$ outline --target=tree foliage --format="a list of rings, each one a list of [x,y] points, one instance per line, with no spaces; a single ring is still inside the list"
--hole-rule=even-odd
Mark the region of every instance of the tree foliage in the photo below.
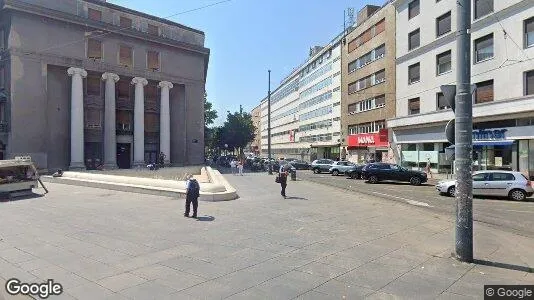
[[[205,120],[205,126],[206,128],[214,123],[218,116],[217,111],[213,109],[213,107],[212,103],[207,100],[207,93],[205,93],[204,96],[204,100]]]

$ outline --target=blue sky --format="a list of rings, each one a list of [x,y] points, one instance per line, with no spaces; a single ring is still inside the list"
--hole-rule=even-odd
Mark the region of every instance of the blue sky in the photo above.
[[[241,104],[246,111],[252,110],[267,93],[267,70],[271,68],[271,90],[275,89],[283,78],[295,67],[306,60],[309,48],[314,45],[324,45],[343,30],[343,13],[346,8],[353,7],[356,15],[358,10],[366,4],[382,5],[386,0],[233,0],[196,11],[185,13],[168,19],[204,31],[206,35],[206,47],[210,48],[211,52],[207,78],[207,86],[208,100],[212,102],[219,113],[218,124],[222,124],[226,116],[226,110],[237,111]],[[156,1],[138,0],[107,0],[112,3],[161,17],[165,17],[221,1],[217,0],[160,0]]]

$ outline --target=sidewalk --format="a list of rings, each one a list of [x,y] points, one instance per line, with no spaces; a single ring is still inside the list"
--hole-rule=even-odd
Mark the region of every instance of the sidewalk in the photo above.
[[[464,264],[450,258],[454,243],[454,224],[450,216],[436,214],[419,207],[358,194],[350,194],[341,190],[304,181],[288,182],[288,200],[281,197],[273,176],[258,173],[242,176],[224,176],[238,191],[240,198],[232,202],[200,202],[199,221],[183,217],[183,202],[163,197],[49,183],[50,193],[41,198],[0,203],[0,279],[16,277],[31,282],[52,278],[64,286],[65,293],[56,299],[371,299],[483,299],[483,284],[534,284],[534,241],[475,223],[475,256],[482,264]]]

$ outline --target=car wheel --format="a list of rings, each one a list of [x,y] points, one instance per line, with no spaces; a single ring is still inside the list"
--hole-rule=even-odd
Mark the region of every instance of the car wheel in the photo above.
[[[339,171],[338,170],[334,170],[332,173],[333,176],[338,176],[339,175]]]
[[[352,179],[356,179],[357,177],[357,173],[350,173],[350,178]]]
[[[448,188],[447,193],[450,197],[455,197],[456,192],[455,187],[456,186],[452,186]]]
[[[316,168],[314,170],[313,168],[313,173],[318,174],[320,173],[320,170]]]
[[[523,190],[515,189],[511,191],[510,190],[509,197],[511,200],[520,201],[524,201],[526,198],[526,194]]]
[[[421,184],[421,179],[417,177],[414,177],[410,178],[410,183],[415,186],[417,186]]]
[[[373,175],[369,177],[369,182],[373,184],[378,183],[378,177],[374,175]]]

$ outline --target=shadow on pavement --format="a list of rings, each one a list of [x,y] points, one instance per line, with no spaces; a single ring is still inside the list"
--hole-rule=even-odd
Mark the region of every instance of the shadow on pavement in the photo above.
[[[16,201],[33,199],[40,198],[44,196],[44,194],[32,193],[32,194],[21,196],[13,197],[7,196],[3,196],[5,195],[0,196],[0,202],[9,202]]]
[[[203,221],[210,222],[215,220],[215,217],[211,216],[200,216],[199,218],[198,216],[196,220],[199,221]]]
[[[287,196],[289,197],[284,198],[286,199],[293,200],[308,200],[307,198],[299,197]]]
[[[534,268],[529,267],[527,266],[523,266],[508,264],[507,263],[495,262],[484,260],[474,259],[472,262],[476,264],[489,266],[506,269],[519,271],[531,273],[534,273]]]

